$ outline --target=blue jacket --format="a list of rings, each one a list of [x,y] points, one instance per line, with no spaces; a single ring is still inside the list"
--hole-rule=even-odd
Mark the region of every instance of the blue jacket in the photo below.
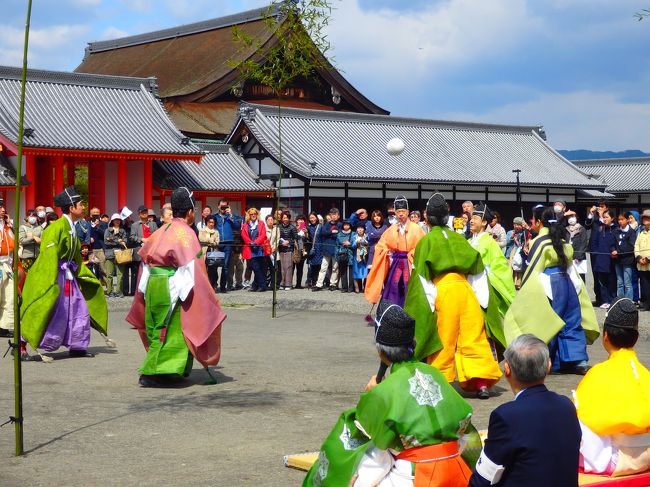
[[[89,223],[90,229],[90,236],[93,240],[92,245],[93,250],[105,248],[104,241],[104,237],[105,231],[108,227],[108,224],[100,220],[97,225],[93,226]]]
[[[316,236],[315,234],[319,224],[313,224],[309,223],[307,228],[310,242],[308,255],[307,260],[308,265],[316,265],[320,266],[322,262],[320,235]]]
[[[353,233],[356,233],[356,228],[360,223],[364,223],[366,235],[368,234],[372,225],[372,223],[370,219],[361,220],[356,212],[353,212],[350,216],[348,220],[350,222]]]
[[[340,232],[342,225],[340,221],[335,222],[337,223],[324,222],[321,228],[320,235],[321,255],[330,257],[335,256],[337,244],[337,233],[332,233],[333,230]]]
[[[356,234],[351,231],[346,234],[341,231],[337,234],[337,254],[342,253],[347,253],[348,260],[348,264],[350,267],[353,263],[353,259],[352,242],[353,238]],[[348,241],[350,245],[346,247],[342,243]]]
[[[469,487],[479,487],[490,486],[494,470],[487,467],[492,463],[503,467],[501,479],[492,485],[507,487],[578,487],[579,450],[581,439],[581,432],[575,407],[568,398],[550,391],[543,385],[537,385],[523,390],[517,398],[496,408],[490,415],[488,434],[483,451],[469,483]]]
[[[216,213],[213,215],[215,218],[215,227],[219,233],[220,243],[232,243],[234,239],[234,234],[236,231],[240,231],[242,219],[236,215],[231,215]]]
[[[612,259],[610,253],[616,249],[616,233],[613,225],[607,226],[597,220],[592,227],[590,239],[590,247],[592,267],[594,272],[612,272]]]
[[[81,244],[90,244],[90,237],[91,239],[90,228],[91,226],[89,222],[84,219],[80,219],[75,224],[75,230]]]

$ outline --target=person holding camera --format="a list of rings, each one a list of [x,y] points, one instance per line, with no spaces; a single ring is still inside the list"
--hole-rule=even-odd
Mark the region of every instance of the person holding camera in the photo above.
[[[590,231],[589,246],[590,251],[594,243],[593,242],[596,237],[597,232],[595,230],[599,229],[603,222],[602,220],[604,211],[608,210],[608,204],[602,199],[597,205],[593,205],[589,210],[584,225],[585,228]],[[599,306],[604,303],[601,294],[601,286],[595,278],[596,274],[595,265],[595,261],[592,257],[591,262],[592,275],[594,276],[594,281],[593,288],[595,296],[595,305]]]
[[[232,213],[228,200],[222,198],[219,202],[219,211],[214,215],[216,226],[220,239],[220,250],[224,252],[224,263],[221,272],[219,284],[221,293],[228,293],[228,279],[230,260],[232,256],[234,239],[234,232],[241,230],[241,219]]]

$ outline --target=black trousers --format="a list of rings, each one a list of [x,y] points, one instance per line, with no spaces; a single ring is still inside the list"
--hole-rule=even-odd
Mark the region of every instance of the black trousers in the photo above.
[[[136,292],[137,280],[138,273],[141,261],[133,261],[130,263],[125,265],[124,269],[122,282],[123,294],[127,296],[134,296]]]
[[[305,265],[306,258],[304,255],[303,257],[298,264],[294,264],[296,279],[296,286],[298,287],[302,287],[303,278],[303,274]]]
[[[650,271],[638,271],[641,286],[640,289],[641,293],[641,297],[643,301],[643,310],[650,311]]]
[[[344,264],[339,263],[339,271],[340,287],[342,291],[347,291],[345,290],[353,289],[353,281],[351,278],[351,266]]]

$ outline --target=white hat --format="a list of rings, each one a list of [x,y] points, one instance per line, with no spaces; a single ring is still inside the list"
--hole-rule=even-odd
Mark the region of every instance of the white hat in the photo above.
[[[51,213],[54,212],[53,208],[48,206],[48,207],[45,208],[45,212],[47,213]]]
[[[119,216],[122,220],[124,220],[130,216],[132,215],[132,211],[126,206],[122,208],[122,209]]]
[[[120,214],[116,213],[115,213],[111,216],[110,221],[111,222],[116,219],[123,220],[122,216]]]

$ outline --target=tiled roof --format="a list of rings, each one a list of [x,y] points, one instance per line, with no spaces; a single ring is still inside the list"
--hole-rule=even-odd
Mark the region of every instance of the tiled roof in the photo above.
[[[197,191],[250,192],[269,192],[273,189],[267,182],[259,180],[257,176],[249,167],[244,159],[234,151],[229,144],[197,143],[200,148],[207,152],[200,163],[189,161],[154,161],[153,175],[155,183],[162,188],[172,188],[184,186]]]
[[[229,92],[238,80],[239,73],[232,65],[232,61],[247,60],[264,63],[264,50],[279,42],[275,36],[276,24],[269,25],[266,17],[269,6],[228,16],[143,34],[118,39],[89,43],[84,58],[75,71],[79,72],[148,77],[155,76],[159,83],[160,96],[166,100],[172,98],[178,101],[193,102],[209,102]],[[333,86],[353,110],[366,113],[389,113],[382,108],[375,105],[345,79],[338,70],[324,59],[323,66],[318,72],[324,83]],[[233,40],[233,29],[236,24],[241,33],[253,39],[249,48]],[[281,22],[279,9],[272,12]]]
[[[0,186],[15,186],[16,182],[16,172],[12,164],[4,154],[0,153]],[[22,183],[24,186],[26,182],[23,177]]]
[[[50,148],[116,152],[194,155],[201,154],[201,150],[186,139],[174,126],[159,101],[154,95],[156,82],[154,78],[134,78],[36,70],[28,70],[27,79],[24,128],[34,132],[23,139],[24,147]],[[17,144],[21,68],[0,66],[0,133]]]
[[[541,127],[500,125],[417,119],[388,116],[282,108],[282,126],[284,163],[288,169],[302,176],[319,179],[432,182],[439,183],[515,185],[513,170],[520,169],[521,185],[538,186],[603,188],[601,182],[588,177],[548,145],[539,134]],[[233,143],[242,123],[246,125],[254,137],[278,159],[278,108],[243,103],[239,109],[240,119],[226,142]],[[390,156],[386,150],[386,142],[395,137],[403,138],[406,148],[400,156]]]
[[[596,175],[607,185],[607,191],[615,193],[650,193],[650,157],[639,157],[637,158],[616,158],[572,161],[585,173]]]

